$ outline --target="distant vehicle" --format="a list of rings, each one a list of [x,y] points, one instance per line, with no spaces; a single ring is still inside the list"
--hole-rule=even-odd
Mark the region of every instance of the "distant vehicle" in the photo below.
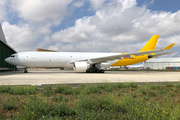
[[[170,52],[157,54],[154,54],[158,52],[162,52],[165,50],[169,50],[175,43],[172,44],[162,49],[156,50],[154,50],[156,46],[156,45],[159,35],[154,35],[147,43],[139,52],[131,53],[100,53],[80,52],[22,52],[14,54],[13,54],[9,57],[5,59],[6,62],[13,65],[29,67],[72,67],[75,69],[73,70],[81,71],[85,71],[88,73],[104,73],[104,69],[100,69],[103,67],[112,66],[125,66],[134,64],[145,61],[149,59],[154,57],[173,53],[174,52]],[[28,72],[25,68],[24,73]]]

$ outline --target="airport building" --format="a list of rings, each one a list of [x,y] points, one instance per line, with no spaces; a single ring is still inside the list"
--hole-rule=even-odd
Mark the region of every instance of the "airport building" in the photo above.
[[[180,69],[180,58],[153,58],[151,59],[150,59],[145,62],[144,61],[144,66],[148,68],[155,69]]]
[[[5,62],[4,59],[8,57],[12,54],[16,53],[16,51],[11,47],[7,44],[4,34],[0,23],[0,72],[5,71],[11,71],[16,70],[16,66],[11,65]]]

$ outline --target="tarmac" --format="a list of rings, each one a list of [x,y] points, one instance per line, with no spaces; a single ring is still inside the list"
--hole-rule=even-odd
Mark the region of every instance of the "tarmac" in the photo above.
[[[67,71],[56,69],[46,69],[42,70],[34,69],[30,69],[29,68],[28,73],[23,73],[23,71],[19,71],[3,72],[0,73],[0,85],[34,85],[41,86],[45,85],[66,84],[78,85],[79,84],[90,84],[97,83],[95,84],[110,83],[130,82],[145,83],[170,83],[174,82],[176,83],[180,83],[180,72],[170,72],[150,71],[107,71],[104,73],[89,73],[73,71]]]

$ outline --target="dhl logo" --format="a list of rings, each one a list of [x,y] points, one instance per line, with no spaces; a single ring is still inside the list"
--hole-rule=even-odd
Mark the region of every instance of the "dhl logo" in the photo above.
[[[134,58],[128,58],[124,57],[124,59],[136,59]]]

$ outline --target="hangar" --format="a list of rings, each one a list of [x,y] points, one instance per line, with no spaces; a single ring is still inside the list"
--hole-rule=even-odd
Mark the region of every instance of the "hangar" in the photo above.
[[[7,44],[4,34],[0,23],[0,72],[7,71],[11,71],[16,70],[16,66],[12,65],[9,64],[4,61],[4,59],[8,57],[12,54],[16,53],[16,52],[12,47]]]
[[[177,58],[156,58],[150,59],[145,62],[144,63],[144,67],[148,67],[152,69],[180,69],[180,58],[176,57]]]

